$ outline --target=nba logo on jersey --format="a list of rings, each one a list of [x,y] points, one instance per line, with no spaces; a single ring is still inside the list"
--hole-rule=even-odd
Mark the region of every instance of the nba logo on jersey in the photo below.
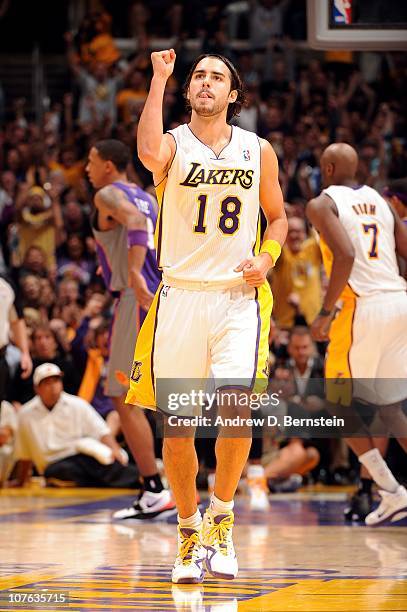
[[[246,149],[244,150],[243,151],[243,157],[245,161],[250,161],[250,151]]]

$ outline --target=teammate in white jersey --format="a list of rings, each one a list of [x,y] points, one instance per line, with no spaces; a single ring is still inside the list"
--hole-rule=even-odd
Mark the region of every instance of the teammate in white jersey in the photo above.
[[[154,73],[149,94],[138,127],[138,154],[145,166],[153,172],[160,209],[157,239],[157,257],[163,272],[163,287],[157,294],[137,341],[127,402],[154,408],[168,409],[157,402],[155,382],[161,379],[205,379],[211,372],[217,389],[225,387],[225,380],[235,391],[238,380],[245,390],[236,391],[236,398],[252,389],[256,382],[267,382],[268,334],[273,299],[265,276],[278,257],[287,232],[287,224],[278,177],[278,162],[271,145],[254,134],[229,125],[228,121],[237,113],[243,100],[242,82],[230,60],[216,55],[201,56],[195,62],[186,81],[185,96],[192,111],[190,123],[163,135],[162,107],[165,85],[174,68],[175,54],[173,50],[152,53]],[[179,517],[178,552],[172,574],[174,583],[202,582],[204,574],[203,564],[213,576],[229,579],[236,577],[238,568],[232,540],[233,514],[233,497],[251,446],[251,430],[242,426],[235,436],[219,435],[216,445],[217,465],[214,494],[202,521],[196,500],[196,478],[198,467],[192,428],[184,427],[183,437],[175,437],[174,427],[167,422],[163,452],[166,474],[175,497]],[[221,393],[222,415],[248,417],[251,411],[237,402],[232,406],[226,406]],[[260,250],[259,218],[260,204],[269,223]]]
[[[393,435],[397,435],[401,446],[407,451],[406,421],[400,402],[407,397],[407,284],[399,272],[396,253],[407,259],[407,229],[398,216],[375,190],[365,185],[357,185],[355,179],[358,163],[357,153],[349,144],[338,143],[328,146],[321,158],[321,172],[325,189],[321,195],[308,203],[307,216],[319,233],[321,250],[329,281],[321,312],[312,325],[313,338],[321,341],[329,339],[325,370],[327,382],[327,399],[333,403],[347,406],[354,399],[380,407],[380,415]],[[357,455],[362,465],[362,487],[354,499],[348,512],[349,518],[365,516],[366,524],[374,525],[401,519],[407,512],[407,490],[396,481],[371,437],[367,436],[362,438],[347,438],[347,443]],[[371,496],[368,472],[381,489],[382,501],[378,509],[371,513]]]

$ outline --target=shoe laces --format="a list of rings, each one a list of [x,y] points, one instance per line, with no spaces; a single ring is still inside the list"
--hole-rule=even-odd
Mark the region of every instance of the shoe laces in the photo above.
[[[211,545],[217,545],[221,553],[226,556],[229,554],[232,543],[231,536],[234,523],[234,519],[233,514],[225,516],[222,520],[217,523],[213,523],[209,531],[208,536],[208,540]]]
[[[186,535],[183,533],[181,528],[179,528],[179,532],[181,540],[181,545],[179,551],[179,557],[183,565],[190,565],[196,555],[197,555],[200,544],[200,535],[198,531],[193,531],[190,535]]]

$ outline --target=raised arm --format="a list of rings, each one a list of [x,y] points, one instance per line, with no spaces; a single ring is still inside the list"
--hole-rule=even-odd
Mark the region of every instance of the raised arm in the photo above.
[[[175,153],[175,143],[173,137],[163,133],[163,99],[166,83],[174,68],[175,56],[174,49],[151,53],[151,57],[153,68],[153,75],[148,96],[138,124],[137,141],[138,156],[145,167],[156,175],[160,179],[169,165]]]

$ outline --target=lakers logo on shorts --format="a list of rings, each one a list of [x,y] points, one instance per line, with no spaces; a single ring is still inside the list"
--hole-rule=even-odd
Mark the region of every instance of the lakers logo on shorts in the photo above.
[[[130,378],[133,382],[137,383],[140,379],[142,375],[141,370],[142,362],[138,361],[133,361]]]
[[[340,371],[336,371],[336,377],[326,378],[326,397],[329,402],[337,405],[348,406],[351,404],[352,396],[352,379],[348,376],[345,377],[345,373]]]
[[[263,368],[262,372],[268,379],[270,371],[270,366],[269,359],[267,358],[265,363],[265,367]]]

